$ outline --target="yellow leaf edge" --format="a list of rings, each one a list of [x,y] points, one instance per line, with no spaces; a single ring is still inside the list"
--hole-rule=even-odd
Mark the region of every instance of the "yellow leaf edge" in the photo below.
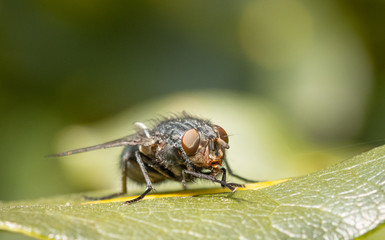
[[[25,227],[19,224],[16,224],[12,222],[5,222],[4,224],[0,224],[0,230],[2,231],[6,231],[11,232],[17,234],[22,234],[33,238],[45,240],[52,239],[52,238],[42,234],[40,234],[34,231],[34,230],[27,227]]]
[[[231,192],[231,190],[224,188],[210,188],[208,189],[202,189],[186,190],[173,192],[159,193],[150,194],[145,196],[142,200],[147,200],[161,198],[189,197],[208,194],[215,194],[222,193]],[[260,182],[248,184],[245,184],[245,187],[237,188],[236,191],[257,190],[275,185],[281,183],[291,180],[291,178],[286,178],[288,179],[284,179],[272,181]],[[97,204],[113,203],[120,202],[125,202],[136,198],[140,195],[135,195],[137,196],[132,196],[116,198],[105,200],[90,201],[82,203],[82,205]]]
[[[210,189],[201,189],[187,190],[171,192],[150,194],[145,196],[143,200],[162,198],[187,197],[209,194],[216,194],[221,193],[232,192],[228,189],[222,188],[212,188]],[[16,223],[6,221],[0,224],[0,230],[23,234],[34,238],[43,239],[52,239],[52,236],[47,236],[35,231],[34,230]],[[290,178],[278,180],[262,182],[247,184],[242,188],[237,188],[236,191],[257,190],[265,188],[281,183],[291,180]],[[108,203],[112,203],[123,202],[128,201],[137,197],[138,196],[130,196],[124,197],[111,199],[107,200],[91,201],[81,203],[81,205],[102,204]]]

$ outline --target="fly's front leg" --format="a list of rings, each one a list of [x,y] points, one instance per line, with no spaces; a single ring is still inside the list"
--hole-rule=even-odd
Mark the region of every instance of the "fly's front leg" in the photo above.
[[[122,156],[122,180],[121,178],[122,184],[122,188],[121,192],[116,193],[101,197],[89,197],[85,196],[84,198],[87,200],[104,200],[114,198],[123,195],[127,193],[127,165],[129,158],[129,152],[127,151],[126,150]]]
[[[153,188],[152,184],[146,169],[141,157],[139,151],[137,151],[135,152],[136,160],[137,162],[140,167],[140,168],[145,179],[146,185],[146,189],[141,195],[134,199],[124,202],[124,204],[130,204],[138,201],[144,198]]]
[[[226,164],[229,175],[233,176],[243,181],[248,182],[261,182],[257,180],[254,180],[248,179],[234,173],[229,165],[227,160],[226,159],[225,157],[223,160],[225,163]]]
[[[226,184],[226,169],[222,167],[221,171],[222,169],[222,180],[221,178],[222,182],[225,182]],[[221,187],[223,188],[226,186],[222,184],[221,183]]]
[[[185,170],[183,170],[182,173],[182,184],[183,190],[186,190],[187,189],[186,182]]]
[[[244,187],[246,186],[242,184],[232,183],[228,183],[226,180],[226,172],[227,172],[225,168],[222,167],[221,169],[222,171],[222,179],[221,179],[223,183],[227,184],[225,185],[223,184],[221,184],[222,187],[226,187],[226,185],[230,185],[230,186],[237,187]],[[230,170],[229,171],[230,173]]]
[[[229,189],[234,192],[236,188],[237,187],[241,187],[243,186],[239,184],[229,183],[224,182],[226,181],[216,179],[216,178],[210,175],[207,175],[202,173],[185,170],[184,171],[183,169],[182,174],[189,174],[197,178],[200,178],[208,180],[221,184],[221,186],[227,187]]]

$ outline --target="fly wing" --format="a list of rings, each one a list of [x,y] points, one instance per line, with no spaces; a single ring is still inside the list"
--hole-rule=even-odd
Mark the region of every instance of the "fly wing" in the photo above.
[[[138,134],[134,134],[129,136],[128,136],[118,139],[104,143],[92,146],[76,149],[60,153],[47,155],[47,157],[53,157],[66,156],[79,153],[91,151],[99,149],[103,149],[117,147],[131,145],[150,145],[153,143],[153,139]]]

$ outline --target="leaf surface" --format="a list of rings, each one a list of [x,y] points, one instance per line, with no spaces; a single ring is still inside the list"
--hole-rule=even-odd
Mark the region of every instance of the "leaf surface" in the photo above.
[[[323,170],[301,177],[285,180],[250,185],[245,189],[230,193],[219,189],[189,191],[150,195],[146,200],[130,205],[120,203],[130,198],[124,198],[101,202],[82,202],[80,195],[67,196],[30,201],[8,202],[0,203],[0,229],[16,232],[43,239],[196,239],[200,238],[211,239],[322,239],[352,239],[363,235],[384,225],[385,219],[385,145]]]

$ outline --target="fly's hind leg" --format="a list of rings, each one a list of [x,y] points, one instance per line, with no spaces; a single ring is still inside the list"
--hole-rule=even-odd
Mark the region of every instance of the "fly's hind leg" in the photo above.
[[[122,175],[121,179],[122,183],[122,187],[121,192],[119,192],[104,196],[100,197],[91,197],[85,196],[84,198],[87,200],[103,200],[110,199],[123,195],[127,193],[127,169],[128,165],[127,164],[131,154],[132,154],[132,150],[131,152],[130,149],[125,149],[121,157],[121,163]]]

